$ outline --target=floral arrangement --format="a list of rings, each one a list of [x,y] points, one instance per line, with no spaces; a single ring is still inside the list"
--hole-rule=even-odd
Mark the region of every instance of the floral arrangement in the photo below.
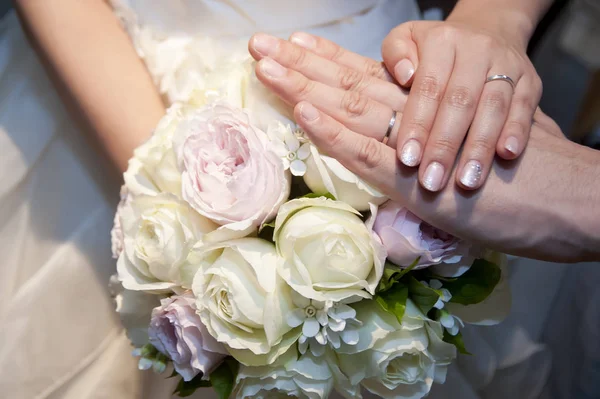
[[[327,398],[334,390],[348,398],[361,398],[361,387],[384,398],[420,398],[426,396],[434,383],[444,383],[448,368],[459,352],[468,353],[460,331],[465,323],[494,324],[507,314],[509,302],[503,255],[482,250],[425,223],[401,205],[391,201],[311,143],[288,117],[289,111],[262,87],[253,75],[251,65],[244,63],[224,68],[209,75],[190,103],[172,105],[148,141],[137,148],[126,173],[112,233],[113,250],[119,274],[113,280],[117,306],[141,369],[150,369],[180,379],[175,393],[186,397],[199,388],[212,387],[220,398],[265,398],[280,395],[302,398]]]

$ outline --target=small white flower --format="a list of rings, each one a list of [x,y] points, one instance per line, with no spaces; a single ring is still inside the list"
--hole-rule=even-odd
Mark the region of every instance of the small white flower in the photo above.
[[[444,308],[445,304],[451,300],[452,296],[448,289],[442,288],[443,286],[442,282],[436,279],[432,279],[428,284],[426,281],[421,281],[424,285],[436,290],[440,290],[442,293],[442,295],[434,305],[435,308],[440,310]]]
[[[359,336],[357,329],[363,324],[356,319],[356,311],[351,307],[343,303],[324,302],[308,299],[293,291],[292,300],[296,308],[288,314],[287,322],[290,327],[295,328],[302,325],[302,333],[298,342],[299,352],[304,355],[309,348],[314,356],[323,356],[327,345],[339,350],[342,342],[351,345],[357,345]]]
[[[460,318],[456,316],[451,314],[444,310],[442,310],[439,320],[441,324],[452,336],[456,336],[458,334],[461,327],[464,327],[464,323]]]
[[[283,160],[285,170],[289,169],[294,176],[302,176],[306,173],[307,167],[305,161],[310,155],[310,144],[300,130],[292,131],[291,125],[285,125],[279,121],[275,121],[269,125],[267,132],[270,139],[273,144],[275,153]]]

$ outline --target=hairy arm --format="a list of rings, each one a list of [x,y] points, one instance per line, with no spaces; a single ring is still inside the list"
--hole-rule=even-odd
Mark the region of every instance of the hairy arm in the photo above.
[[[102,0],[17,0],[15,4],[25,30],[66,103],[96,136],[114,163],[121,171],[125,170],[134,148],[147,138],[164,112],[163,103],[143,63],[137,55],[126,33],[121,27],[110,6]]]

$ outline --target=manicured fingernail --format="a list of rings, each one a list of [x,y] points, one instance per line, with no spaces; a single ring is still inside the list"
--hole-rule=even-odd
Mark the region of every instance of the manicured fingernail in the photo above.
[[[307,121],[312,121],[316,120],[319,116],[319,113],[317,109],[313,106],[310,104],[306,103],[302,105],[300,109],[300,113],[303,119]]]
[[[294,33],[290,38],[291,42],[300,46],[307,49],[312,49],[316,47],[316,41],[314,37],[306,33],[302,32],[297,32],[299,33]]]
[[[401,153],[401,162],[405,165],[411,167],[417,166],[419,164],[421,156],[421,146],[419,142],[411,138],[404,146]]]
[[[428,166],[423,177],[423,186],[428,190],[433,192],[437,191],[441,188],[442,182],[444,175],[444,167],[438,162],[431,162]]]
[[[266,58],[260,61],[260,68],[263,73],[269,76],[274,78],[278,78],[284,76],[287,72],[286,68],[281,65],[275,61],[269,58]]]
[[[519,150],[519,142],[516,137],[512,136],[511,136],[506,139],[505,144],[505,149],[514,155],[517,155]]]
[[[273,53],[277,49],[278,43],[278,39],[272,36],[265,34],[256,34],[253,39],[252,46],[257,52],[263,56],[267,56]]]
[[[474,160],[470,160],[470,161],[466,163],[463,169],[462,175],[460,179],[461,183],[466,187],[471,188],[476,188],[479,184],[481,180],[482,174],[482,166],[480,162]]]
[[[395,65],[394,72],[395,76],[399,83],[403,85],[407,84],[415,73],[415,69],[413,64],[409,59],[404,59],[399,62]]]

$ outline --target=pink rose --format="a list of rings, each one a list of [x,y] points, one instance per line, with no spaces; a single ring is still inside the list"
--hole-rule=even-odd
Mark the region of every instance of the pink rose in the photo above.
[[[243,111],[221,102],[211,104],[193,113],[187,122],[181,124],[174,138],[179,167],[182,172],[182,197],[198,212],[230,230],[238,232],[238,236],[244,236],[264,222],[276,215],[278,208],[288,197],[290,189],[290,174],[285,171],[281,160],[270,147],[270,143],[266,134],[250,124],[248,117]]]
[[[464,241],[428,224],[397,203],[388,200],[377,212],[373,228],[380,238],[388,253],[388,259],[399,266],[408,267],[420,256],[416,269],[422,268],[443,263],[455,265],[449,268],[448,273],[443,272],[444,267],[436,268],[436,273],[442,270],[442,275],[458,275],[467,271],[474,259],[469,256],[470,245]]]
[[[226,349],[210,335],[196,313],[195,298],[190,294],[184,294],[180,296],[174,296],[161,300],[161,305],[153,310],[148,331],[150,342],[159,351],[171,359],[177,372],[182,376],[185,381],[190,381],[201,371],[206,377],[227,355]]]

